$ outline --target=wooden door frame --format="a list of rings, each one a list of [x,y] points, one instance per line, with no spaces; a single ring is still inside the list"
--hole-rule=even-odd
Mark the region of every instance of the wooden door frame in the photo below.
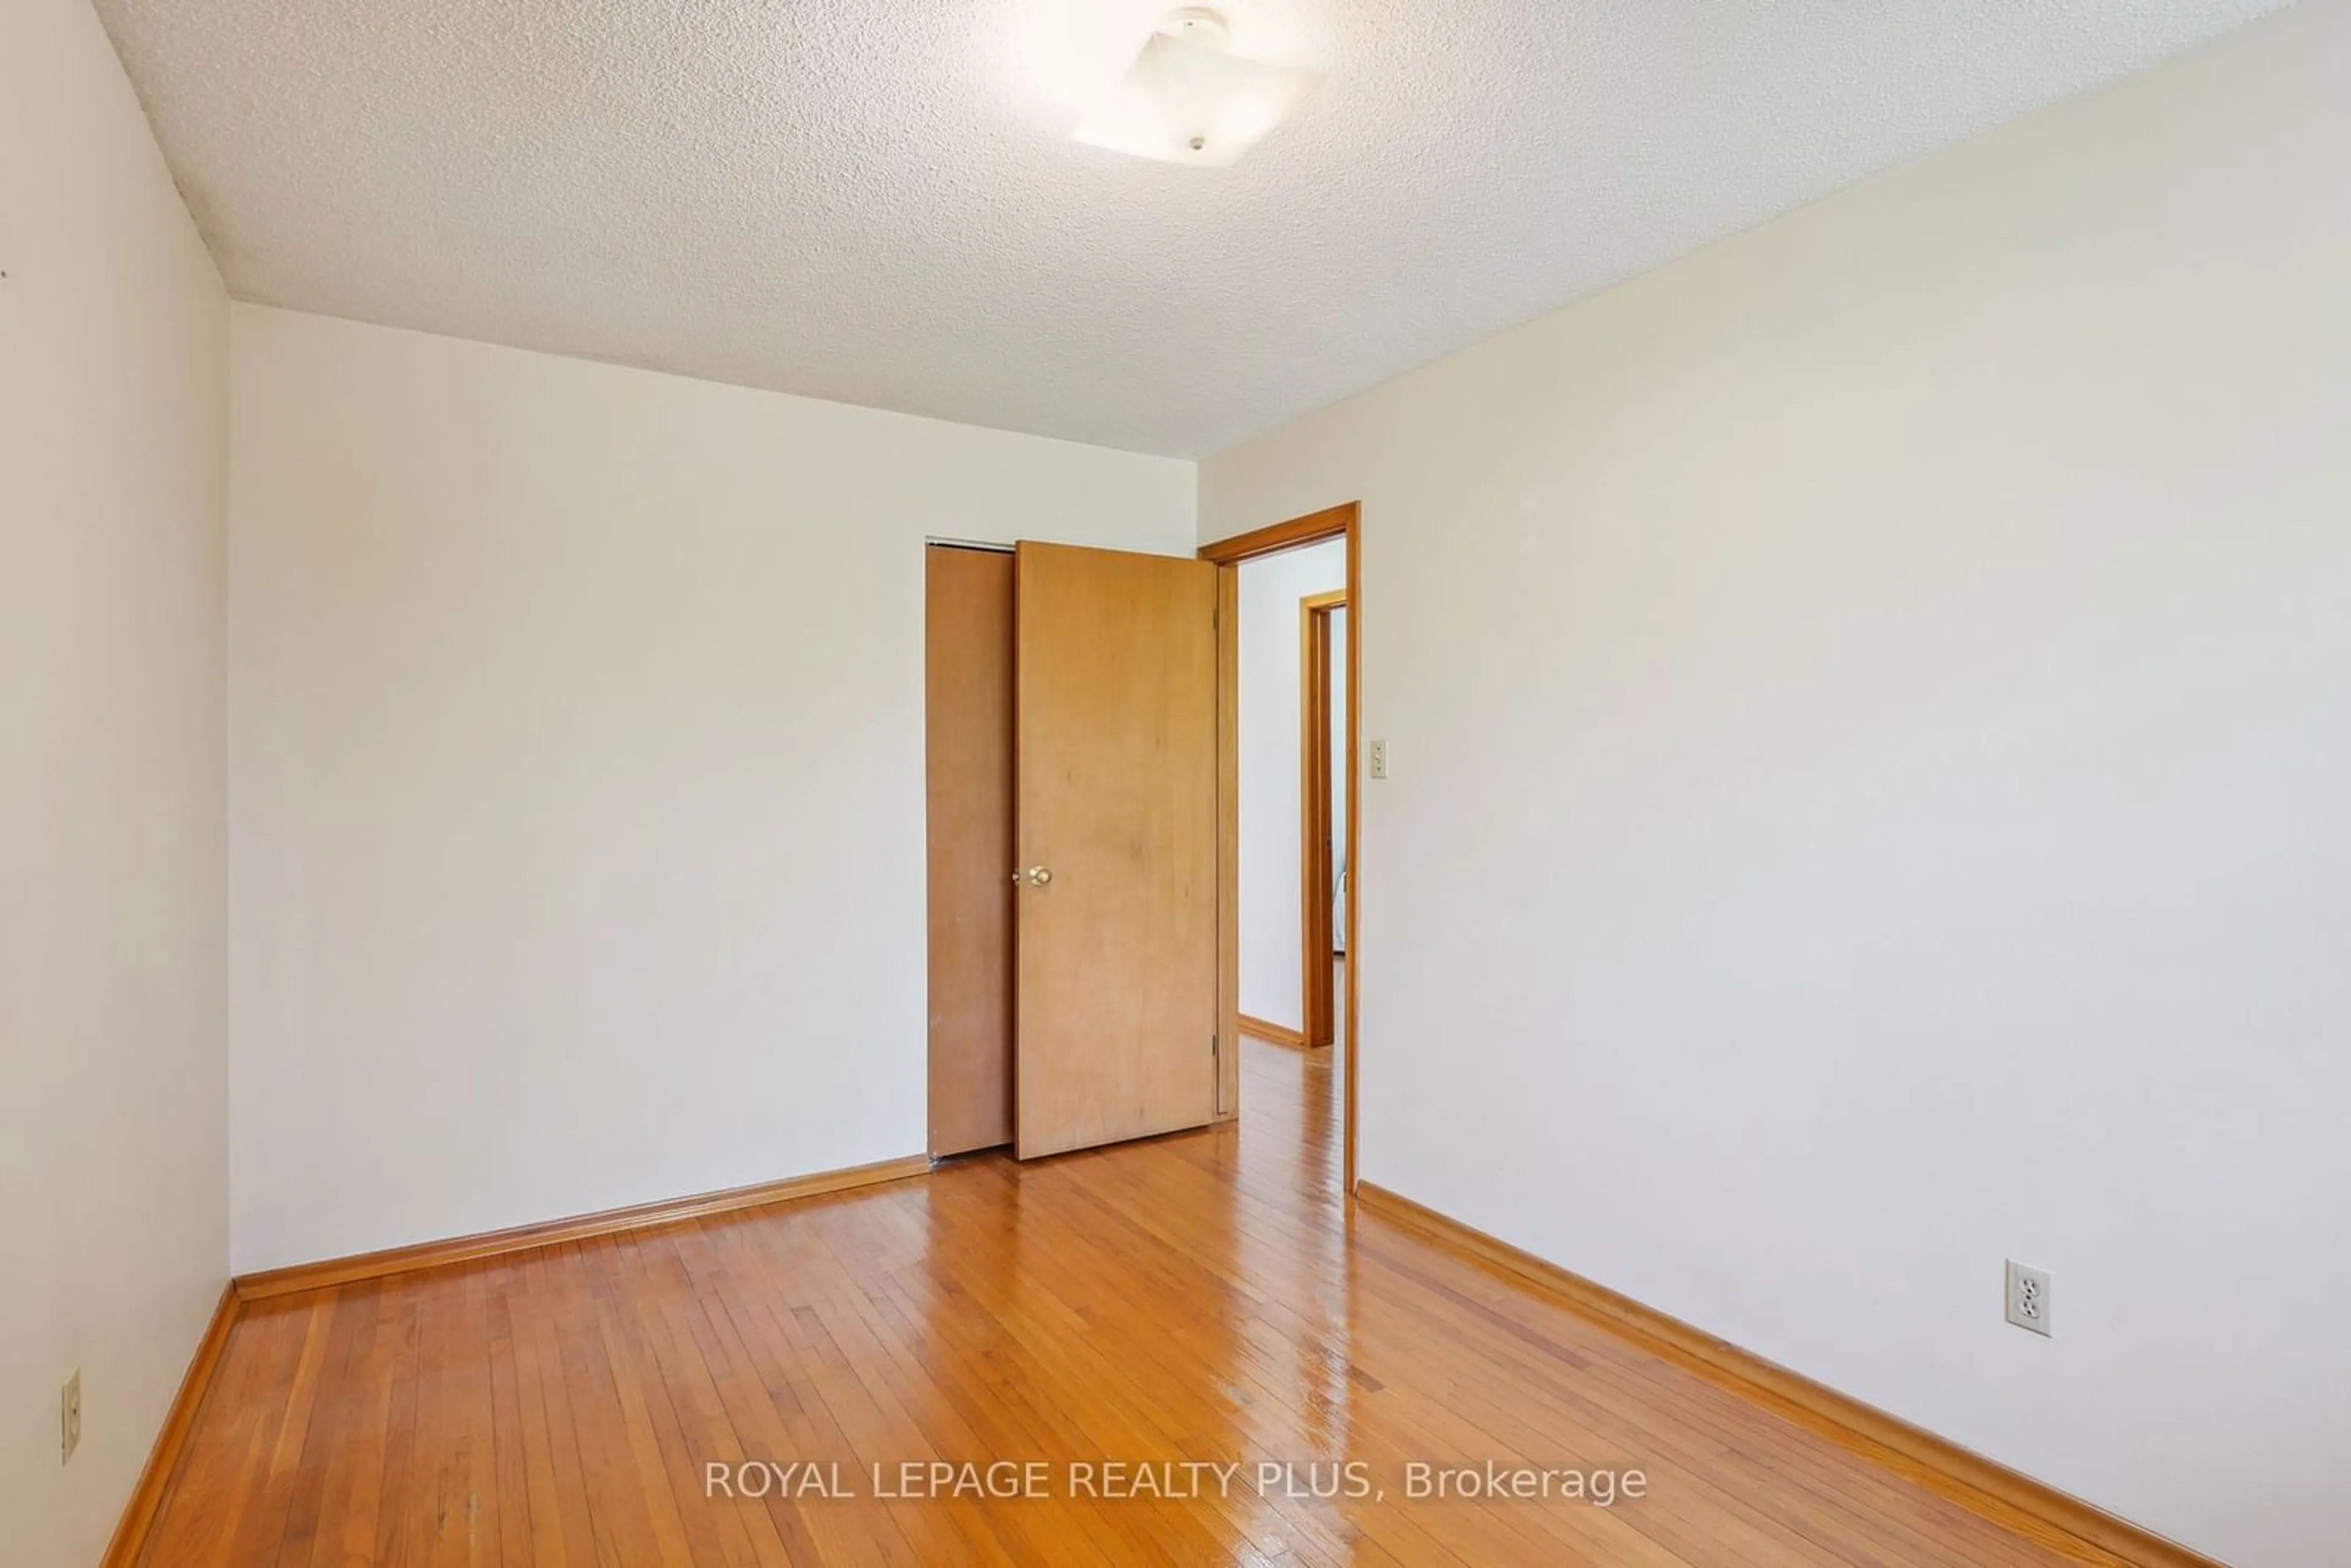
[[[1333,538],[1345,539],[1346,594],[1350,620],[1346,648],[1346,773],[1350,805],[1345,839],[1350,878],[1345,920],[1347,956],[1343,1037],[1343,1191],[1352,1197],[1357,1186],[1361,772],[1360,653],[1363,642],[1360,603],[1360,504],[1348,502],[1202,546],[1196,555],[1219,565],[1218,1011],[1220,1034],[1235,1047],[1221,1053],[1218,1112],[1224,1118],[1238,1114],[1238,568],[1241,562]]]
[[[1333,811],[1331,720],[1331,612],[1347,604],[1345,589],[1302,596],[1299,602],[1300,626],[1301,794],[1300,822],[1301,1036],[1308,1048],[1335,1044],[1332,973],[1332,900],[1335,894],[1331,819]]]

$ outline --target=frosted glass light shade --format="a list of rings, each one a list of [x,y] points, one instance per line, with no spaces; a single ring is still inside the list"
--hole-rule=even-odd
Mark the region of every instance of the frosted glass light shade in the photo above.
[[[1217,166],[1231,164],[1290,112],[1320,82],[1317,73],[1242,58],[1175,31],[1155,32],[1113,89],[1084,116],[1070,134],[1078,141],[1134,155],[1176,162]]]

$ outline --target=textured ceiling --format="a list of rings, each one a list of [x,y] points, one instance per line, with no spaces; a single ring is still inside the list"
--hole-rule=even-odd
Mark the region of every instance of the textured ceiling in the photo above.
[[[2273,9],[2278,0],[1240,0],[1228,5],[1237,50],[1328,73],[1300,114],[1232,169],[1136,161],[1065,141],[1086,83],[1116,75],[1167,5],[1106,0],[98,0],[198,221],[238,298],[1140,450],[1194,456],[1218,449],[1944,142]]]

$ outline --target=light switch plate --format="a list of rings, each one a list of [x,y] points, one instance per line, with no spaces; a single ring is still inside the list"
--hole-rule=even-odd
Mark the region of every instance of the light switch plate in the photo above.
[[[1370,777],[1376,779],[1384,779],[1388,775],[1387,743],[1383,739],[1374,739],[1369,742],[1368,769]]]

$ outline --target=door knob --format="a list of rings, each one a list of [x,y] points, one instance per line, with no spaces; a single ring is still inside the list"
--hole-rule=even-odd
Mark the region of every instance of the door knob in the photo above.
[[[1025,881],[1030,885],[1041,887],[1050,883],[1052,874],[1048,867],[1038,865],[1029,868],[1024,872],[1017,870],[1013,874],[1013,881],[1016,885]]]

